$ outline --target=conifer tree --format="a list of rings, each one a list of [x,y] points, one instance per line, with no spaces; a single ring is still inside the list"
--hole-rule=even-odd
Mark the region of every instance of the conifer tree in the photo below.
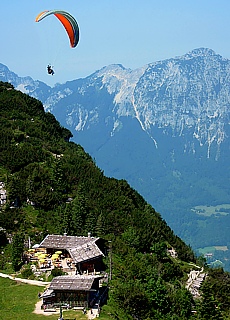
[[[21,263],[22,259],[22,255],[24,247],[24,237],[20,234],[15,234],[13,238],[12,245],[12,255],[11,253],[12,261],[12,266],[14,270],[14,271],[18,271],[20,268]]]

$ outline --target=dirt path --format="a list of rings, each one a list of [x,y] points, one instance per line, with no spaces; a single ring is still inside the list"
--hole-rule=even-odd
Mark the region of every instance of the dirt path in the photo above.
[[[96,308],[94,308],[92,309],[87,312],[88,318],[89,319],[93,319],[99,317],[98,309]]]
[[[33,313],[37,314],[41,314],[47,316],[55,314],[59,314],[59,313],[58,309],[57,311],[49,312],[47,310],[45,313],[43,309],[41,309],[42,303],[42,301],[38,301],[35,306],[35,308],[33,312]],[[98,317],[98,310],[96,309],[92,309],[92,313],[90,309],[87,313],[88,319],[93,319]]]
[[[9,278],[9,279],[25,283],[33,285],[42,286],[46,286],[50,284],[50,282],[44,282],[36,280],[32,280],[19,278],[10,276],[10,275],[2,273],[0,273],[0,277]]]
[[[47,311],[45,313],[43,309],[41,309],[42,304],[42,300],[39,300],[36,304],[33,313],[37,314],[41,314],[47,316],[55,314],[59,314],[59,312],[57,311],[49,311],[51,312]]]

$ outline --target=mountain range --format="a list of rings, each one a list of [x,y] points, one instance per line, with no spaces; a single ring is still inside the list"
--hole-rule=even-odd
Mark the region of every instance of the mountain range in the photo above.
[[[230,60],[224,58],[210,49],[198,48],[182,56],[151,63],[135,70],[130,70],[118,64],[106,66],[85,78],[78,79],[50,87],[42,82],[36,81],[29,77],[20,77],[11,71],[4,65],[0,64],[0,80],[10,82],[17,89],[42,101],[45,110],[51,112],[62,125],[71,130],[74,142],[80,144],[95,160],[106,176],[127,180],[162,216],[177,235],[199,252],[208,247],[204,254],[211,253],[213,262],[220,258],[226,269],[230,268],[228,252],[230,247],[229,235],[230,191],[229,193],[230,171],[229,159],[230,153],[229,143],[230,127]]]
[[[8,276],[17,273],[18,278],[26,278],[30,280],[49,281],[63,273],[64,269],[56,268],[49,270],[42,268],[43,273],[37,272],[41,260],[34,262],[26,259],[38,244],[43,242],[47,235],[55,235],[58,240],[57,246],[63,248],[66,235],[73,244],[75,239],[94,237],[102,250],[99,255],[104,255],[100,268],[104,272],[95,275],[105,279],[103,287],[108,293],[104,301],[105,290],[101,296],[99,292],[91,298],[90,308],[99,303],[102,319],[138,319],[142,320],[157,319],[161,320],[172,319],[230,319],[230,302],[229,298],[230,274],[221,268],[209,268],[203,257],[196,257],[192,249],[181,240],[146,200],[124,180],[106,177],[89,154],[80,145],[68,140],[72,137],[71,131],[62,126],[50,112],[45,112],[41,102],[15,89],[12,84],[0,81],[0,183],[0,265],[1,275]],[[31,319],[39,289],[33,292],[24,286],[20,288],[17,282],[8,279],[8,282],[0,280],[0,285],[4,300],[3,307],[7,310],[10,301],[14,295],[15,312],[7,312],[6,319]],[[59,306],[61,312],[61,306],[69,303],[70,308],[82,301],[82,296],[76,292],[68,297],[64,285]],[[91,246],[82,251],[82,258],[86,257],[84,266],[96,268],[95,259],[97,252],[90,253]],[[92,279],[92,274],[83,273],[84,281]],[[31,270],[31,264],[36,267],[36,273]],[[14,283],[19,288],[15,292]],[[74,264],[79,264],[80,258]]]

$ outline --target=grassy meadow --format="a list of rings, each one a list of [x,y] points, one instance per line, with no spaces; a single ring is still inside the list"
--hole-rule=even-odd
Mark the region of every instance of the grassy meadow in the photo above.
[[[33,313],[35,306],[38,301],[38,293],[43,291],[44,287],[37,286],[31,285],[0,277],[0,320],[58,320],[59,316],[59,311],[52,315],[42,314],[37,314]],[[83,314],[80,310],[75,311],[73,310],[63,310],[63,316],[64,320],[67,319],[85,320],[88,319],[88,316]],[[106,320],[111,319],[110,314],[110,309],[108,306],[104,306],[101,314],[100,315],[100,320]]]
[[[196,206],[193,208],[192,209],[196,214],[204,216],[209,217],[213,215],[228,215],[230,212],[230,204],[220,204],[222,205],[212,206],[208,206],[204,205]]]
[[[0,320],[57,320],[59,317],[59,312],[53,315],[40,315],[33,313],[36,304],[38,300],[38,293],[42,291],[42,287],[26,284],[11,280],[7,278],[0,278]],[[87,315],[83,315],[81,311],[63,311],[64,318],[72,319],[83,320],[87,319]]]

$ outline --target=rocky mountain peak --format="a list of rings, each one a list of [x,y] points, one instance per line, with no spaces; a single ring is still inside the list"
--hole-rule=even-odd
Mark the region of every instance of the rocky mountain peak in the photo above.
[[[134,70],[127,69],[119,63],[106,66],[84,79],[71,81],[53,88],[47,86],[37,81],[33,81],[30,77],[20,78],[4,66],[0,64],[0,80],[11,82],[16,88],[37,98],[43,102],[46,109],[54,113],[64,125],[67,124],[71,130],[82,130],[82,122],[85,130],[102,120],[102,126],[109,121],[110,125],[106,127],[110,136],[115,134],[114,128],[121,128],[124,117],[138,120],[141,127],[155,143],[156,147],[158,143],[154,131],[159,130],[164,134],[181,137],[186,137],[191,142],[190,147],[184,142],[184,151],[196,152],[195,143],[205,149],[207,158],[211,156],[211,147],[214,146],[213,156],[217,159],[220,155],[220,146],[227,138],[230,97],[230,61],[216,54],[213,50],[206,48],[197,48],[182,56],[155,62]]]
[[[215,54],[213,50],[201,48],[194,50],[184,56],[177,58],[163,61],[158,63],[150,64],[144,75],[141,78],[135,90],[135,101],[137,117],[141,123],[143,128],[151,135],[154,128],[168,129],[175,135],[181,136],[186,134],[187,131],[192,132],[192,138],[197,140],[200,146],[207,148],[207,157],[210,157],[210,153],[211,145],[219,146],[226,138],[225,126],[229,115],[229,111],[226,105],[230,103],[229,96],[230,92],[229,73],[230,62]],[[215,156],[219,157],[219,149],[217,148]]]
[[[190,52],[189,52],[181,57],[182,59],[186,59],[186,58],[190,59],[191,58],[202,57],[213,56],[217,56],[217,54],[214,51],[214,50],[207,48],[196,48],[198,49],[194,49]],[[218,55],[220,58],[222,56]]]

